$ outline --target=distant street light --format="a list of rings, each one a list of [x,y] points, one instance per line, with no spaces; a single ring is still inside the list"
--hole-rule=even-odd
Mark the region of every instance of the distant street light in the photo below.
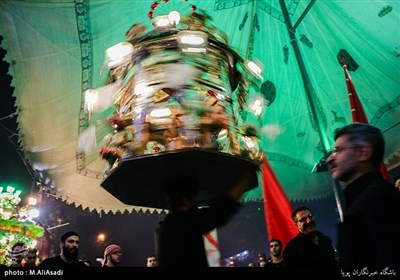
[[[97,236],[97,242],[100,246],[104,245],[106,239],[106,235],[103,233],[99,233]]]

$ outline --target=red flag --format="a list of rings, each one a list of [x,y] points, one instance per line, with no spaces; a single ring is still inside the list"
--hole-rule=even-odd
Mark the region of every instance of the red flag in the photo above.
[[[210,267],[217,267],[221,266],[220,259],[221,261],[221,255],[219,249],[218,239],[217,234],[217,229],[215,229],[203,235],[203,239],[206,251],[208,262]]]
[[[363,123],[368,124],[368,120],[367,119],[360,100],[359,99],[353,83],[347,69],[344,58],[341,59],[345,75],[346,81],[346,82],[350,104],[352,115],[352,121],[355,122]],[[383,177],[387,180],[391,182],[393,182],[392,181],[384,163],[382,162],[381,164],[380,171]]]
[[[359,99],[356,91],[353,84],[350,76],[347,70],[347,67],[343,58],[342,57],[342,62],[346,80],[346,82],[350,104],[352,116],[352,121],[354,122],[358,122],[368,124],[368,122],[362,105]]]
[[[262,170],[263,187],[264,209],[267,227],[268,236],[269,240],[274,239],[278,239],[282,241],[283,247],[286,246],[287,242],[299,233],[292,219],[291,220],[292,209],[291,205],[286,196],[270,166],[266,158],[264,158]]]

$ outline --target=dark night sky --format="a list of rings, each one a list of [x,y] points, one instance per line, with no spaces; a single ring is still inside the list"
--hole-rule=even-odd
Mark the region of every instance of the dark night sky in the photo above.
[[[11,115],[15,113],[14,102],[15,100],[12,96],[13,89],[10,87],[11,77],[7,74],[8,64],[2,60],[6,51],[0,48],[0,58],[1,62],[0,69],[0,142],[2,149],[0,164],[0,186],[5,186],[11,183],[15,186],[21,187],[26,191],[30,191],[32,179],[32,176],[25,165],[24,160],[20,157],[19,152],[17,129],[16,120],[16,115]]]
[[[159,221],[163,219],[164,215],[145,213],[121,214],[106,214],[100,215],[94,212],[89,212],[50,197],[43,197],[40,221],[47,224],[47,227],[53,226],[58,222],[70,224],[51,231],[55,237],[54,250],[55,255],[59,253],[58,242],[61,235],[68,230],[76,230],[81,236],[80,256],[88,259],[97,266],[96,257],[101,257],[105,246],[111,243],[117,243],[123,247],[124,253],[122,260],[122,266],[144,266],[147,255],[154,254],[153,231]],[[6,186],[11,183],[15,186],[19,186],[25,189],[24,195],[29,194],[31,190],[37,190],[33,186],[33,176],[29,173],[24,161],[19,154],[18,138],[17,133],[16,116],[8,117],[15,112],[14,100],[10,86],[11,78],[7,73],[8,64],[3,61],[5,51],[0,49],[1,90],[0,94],[0,140],[2,151],[0,163],[0,186]],[[221,254],[224,259],[248,249],[251,256],[243,261],[242,266],[251,261],[256,261],[257,253],[262,251],[268,254],[265,221],[261,202],[245,203],[245,205],[231,220],[227,225],[219,229],[218,234]],[[333,210],[335,206],[333,196],[328,199],[304,203],[292,203],[293,208],[305,203],[313,210],[320,230],[331,237],[335,241],[335,225],[337,221],[337,213]],[[102,245],[96,241],[97,234],[103,232],[108,238]]]

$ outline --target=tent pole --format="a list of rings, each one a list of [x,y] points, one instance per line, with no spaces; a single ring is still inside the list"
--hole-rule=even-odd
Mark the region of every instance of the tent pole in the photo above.
[[[293,26],[293,28],[294,32],[297,28],[297,27],[301,22],[307,14],[313,5],[316,1],[317,0],[312,0],[303,12],[297,21]]]
[[[329,142],[327,136],[322,130],[322,124],[320,119],[319,119],[314,101],[313,94],[314,90],[312,85],[303,60],[297,41],[295,34],[295,30],[291,23],[289,14],[284,0],[279,0],[282,12],[288,32],[289,36],[292,46],[299,68],[303,82],[307,99],[309,103],[311,110],[312,117],[311,122],[315,124],[314,126],[319,136],[322,146],[323,153],[325,158],[329,157],[328,156]],[[343,221],[343,210],[341,200],[340,190],[340,186],[338,182],[333,182],[333,191],[339,215],[340,220]],[[302,15],[301,19],[303,19],[306,13],[310,9],[312,5],[315,1],[312,1],[308,6],[306,10]],[[296,27],[298,25],[296,22]]]
[[[246,59],[251,59],[251,58],[253,54],[254,35],[254,23],[256,14],[257,0],[255,0],[253,4],[252,13],[250,23],[250,35],[248,41],[248,47],[246,53]]]

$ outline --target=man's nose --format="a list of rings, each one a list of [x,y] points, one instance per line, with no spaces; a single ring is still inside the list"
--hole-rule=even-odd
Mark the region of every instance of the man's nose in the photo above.
[[[328,163],[332,162],[334,158],[335,157],[331,154],[327,157],[326,162]]]

